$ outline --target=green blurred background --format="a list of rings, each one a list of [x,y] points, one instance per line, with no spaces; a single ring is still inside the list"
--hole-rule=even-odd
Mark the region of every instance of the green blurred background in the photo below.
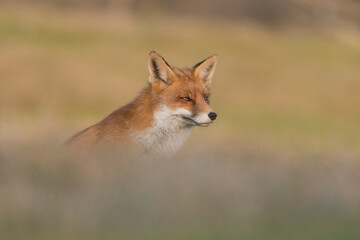
[[[83,0],[53,0],[11,1],[1,0],[0,5],[0,239],[356,239],[360,238],[360,162],[360,0],[311,1],[307,0],[211,0],[207,1]],[[162,54],[170,64],[179,67],[189,67],[214,53],[219,54],[219,63],[213,80],[211,104],[219,116],[215,124],[207,128],[196,129],[174,159],[163,160],[114,158],[107,156],[101,159],[73,159],[62,156],[60,145],[74,133],[99,121],[115,109],[131,101],[147,83],[147,57],[151,49]]]

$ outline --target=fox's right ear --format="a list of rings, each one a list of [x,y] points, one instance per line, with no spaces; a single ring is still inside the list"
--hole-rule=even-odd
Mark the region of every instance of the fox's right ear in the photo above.
[[[161,81],[168,85],[172,83],[172,77],[175,75],[170,66],[161,55],[154,51],[151,51],[149,55],[148,67],[150,75],[149,80],[150,83],[156,83],[160,81]]]

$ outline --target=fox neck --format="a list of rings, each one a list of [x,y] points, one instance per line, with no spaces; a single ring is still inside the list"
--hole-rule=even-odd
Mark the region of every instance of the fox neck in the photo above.
[[[146,89],[139,97],[136,101],[143,103],[142,107],[139,106],[137,113],[133,116],[136,118],[148,122],[147,126],[140,129],[133,129],[133,138],[136,143],[141,145],[146,153],[152,153],[158,155],[162,155],[171,156],[183,145],[184,141],[188,138],[194,127],[186,124],[176,115],[176,111],[172,110],[164,104],[156,100],[154,96],[152,96],[151,89]],[[143,116],[146,111],[148,116]]]

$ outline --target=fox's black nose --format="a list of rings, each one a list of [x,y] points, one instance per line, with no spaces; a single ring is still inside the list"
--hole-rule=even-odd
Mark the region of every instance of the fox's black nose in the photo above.
[[[213,121],[217,118],[217,114],[214,112],[210,112],[208,115],[209,118]]]

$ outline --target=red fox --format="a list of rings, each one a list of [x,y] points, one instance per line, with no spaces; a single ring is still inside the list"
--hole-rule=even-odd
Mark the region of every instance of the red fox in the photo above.
[[[140,94],[135,100],[113,112],[103,120],[73,136],[67,143],[74,147],[83,147],[91,149],[97,145],[102,144],[122,147],[127,146],[133,146],[138,150],[144,153],[153,153],[159,155],[170,155],[176,152],[180,148],[195,126],[207,127],[218,117],[209,105],[209,91],[213,75],[217,62],[217,55],[213,55],[200,62],[191,68],[185,68],[181,69],[170,66],[161,55],[152,50],[149,55],[148,68],[150,73],[148,86],[142,90]]]

